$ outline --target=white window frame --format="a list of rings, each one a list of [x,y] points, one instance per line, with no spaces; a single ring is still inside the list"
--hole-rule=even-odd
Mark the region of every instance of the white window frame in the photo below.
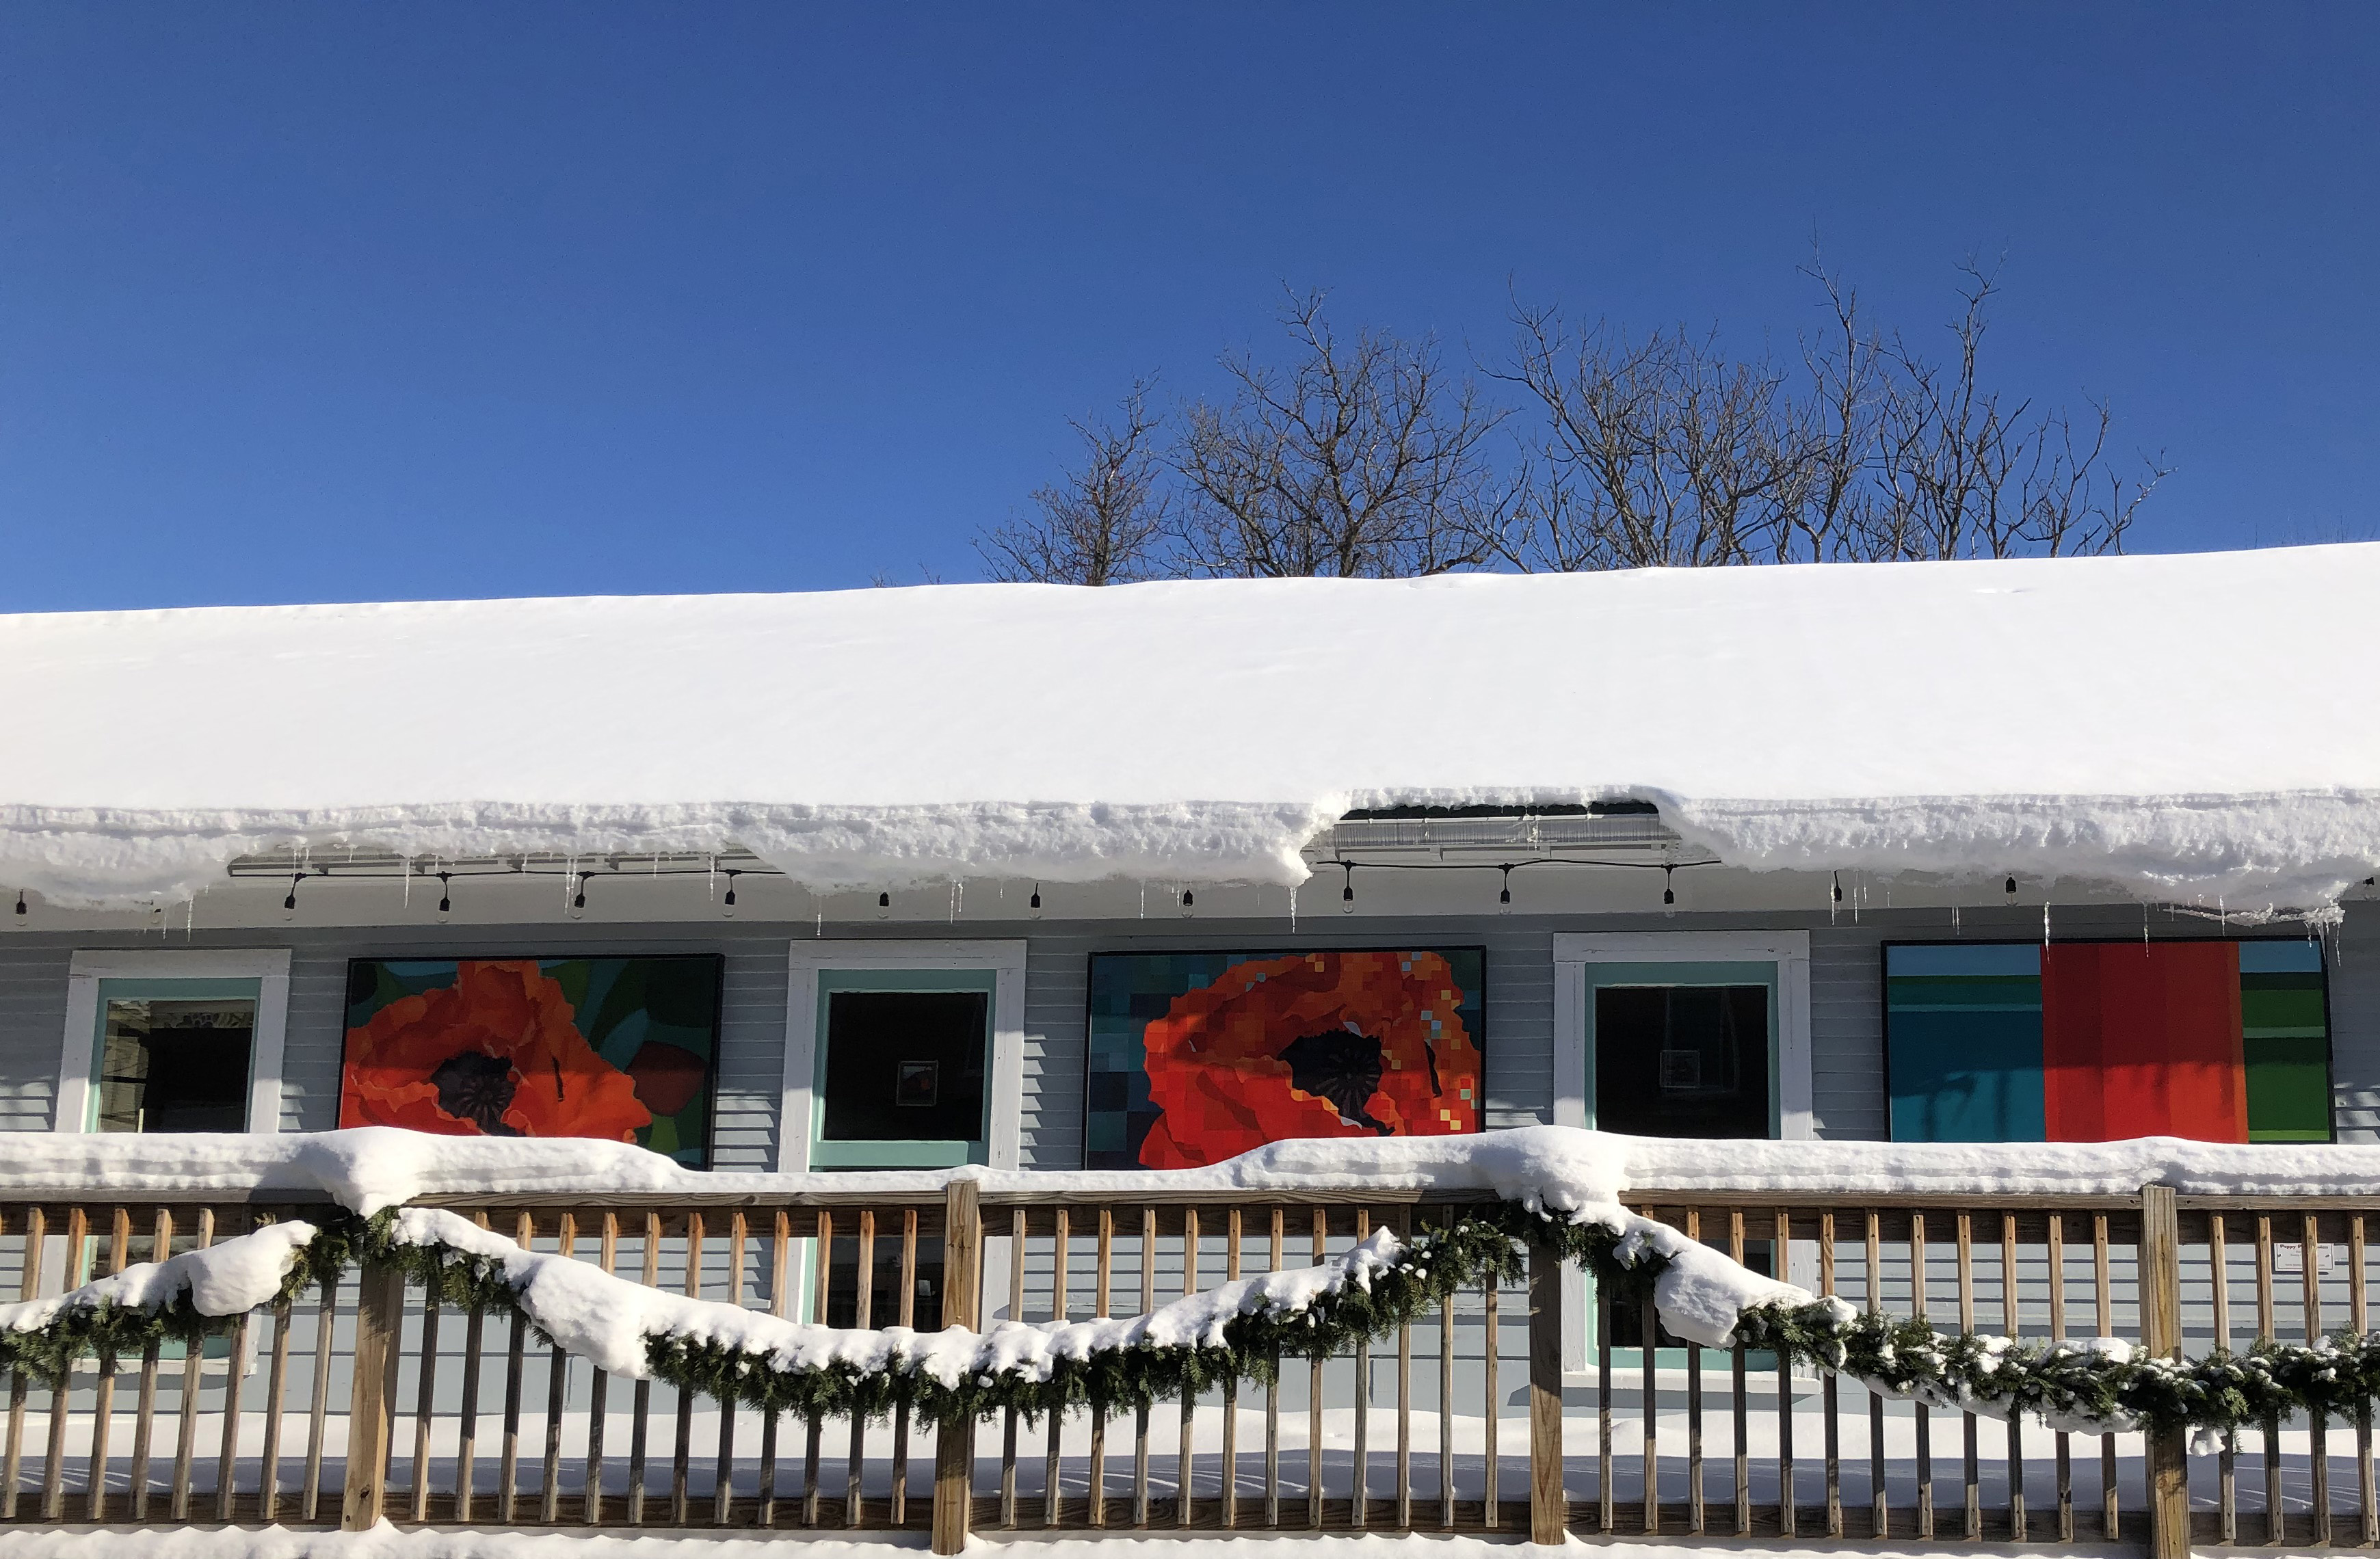
[[[1554,1123],[1579,1128],[1587,1127],[1587,1069],[1588,969],[1593,964],[1773,962],[1778,981],[1777,1046],[1779,1135],[1782,1141],[1815,1138],[1810,1001],[1809,937],[1806,931],[1680,931],[1578,934],[1558,933],[1554,938]],[[1563,1369],[1572,1374],[1587,1370],[1588,1304],[1585,1274],[1574,1266],[1564,1268],[1564,1306],[1571,1320],[1563,1331]]]
[[[255,980],[259,985],[246,1125],[249,1133],[280,1133],[291,957],[289,949],[248,950],[150,949],[79,950],[72,955],[52,1130],[62,1133],[87,1133],[93,1085],[92,1066],[103,980]]]
[[[809,940],[791,944],[777,1165],[780,1173],[808,1171],[815,1107],[815,1069],[818,1045],[820,979],[823,973],[859,971],[935,972],[990,970],[994,977],[987,1156],[990,1169],[1020,1167],[1026,945],[1022,939]]]

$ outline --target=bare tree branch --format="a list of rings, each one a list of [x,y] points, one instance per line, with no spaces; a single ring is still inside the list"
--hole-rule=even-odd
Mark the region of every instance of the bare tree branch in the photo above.
[[[1158,446],[1163,419],[1148,406],[1154,381],[1143,378],[1123,397],[1117,421],[1077,419],[1072,425],[1083,441],[1087,457],[1082,466],[1031,495],[1037,512],[1008,526],[979,532],[974,543],[993,580],[1107,586],[1163,573],[1159,549],[1170,500],[1160,482],[1162,471]]]
[[[1411,576],[1478,564],[1491,554],[1479,538],[1501,522],[1502,490],[1483,444],[1506,414],[1485,405],[1472,381],[1451,381],[1432,339],[1408,341],[1370,330],[1343,344],[1324,318],[1324,295],[1292,296],[1281,320],[1293,345],[1291,364],[1278,369],[1240,352],[1221,359],[1237,386],[1229,403],[1193,405],[1173,458],[1185,485],[1185,502],[1172,537],[1187,572],[1216,576]]]

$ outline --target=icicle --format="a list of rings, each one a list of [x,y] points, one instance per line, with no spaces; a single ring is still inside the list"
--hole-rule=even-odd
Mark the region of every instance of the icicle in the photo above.
[[[2048,899],[2045,898],[2043,908],[2043,943],[2046,948],[2049,944],[2051,939],[2051,907]]]
[[[1955,937],[1962,935],[1961,925],[1961,907],[1954,903],[1950,909],[1950,925]]]
[[[410,894],[410,885],[415,874],[415,865],[412,858],[408,855],[404,860],[402,900],[403,907],[409,911]]]
[[[1139,918],[1146,919],[1146,911],[1147,883],[1143,880],[1139,885]]]
[[[823,912],[822,903],[816,912],[816,924],[814,937],[819,939],[822,939],[823,934]]]
[[[2142,937],[2144,959],[2150,958],[2150,905],[2144,900],[2142,905],[2143,912]]]
[[[1297,906],[1298,889],[1293,884],[1289,890],[1289,920],[1292,932],[1295,932],[1297,917]]]

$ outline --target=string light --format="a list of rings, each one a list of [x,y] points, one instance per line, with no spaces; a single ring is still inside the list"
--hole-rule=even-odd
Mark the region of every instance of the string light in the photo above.
[[[285,918],[293,917],[297,908],[297,890],[303,878],[303,873],[297,873],[292,876],[290,887],[283,905]]]
[[[1029,912],[1032,918],[1037,919],[1041,918],[1043,908],[1040,884],[1037,882],[1028,902]]]
[[[888,919],[892,909],[889,891],[880,891],[878,901],[876,914],[879,919]]]
[[[442,870],[436,874],[442,885],[441,897],[437,906],[437,916],[440,922],[444,923],[451,913],[451,873]]]
[[[2005,892],[2008,898],[2012,900],[2016,898],[2018,891],[2017,880],[2013,875],[2010,875],[2005,880]]]
[[[1186,919],[1194,914],[1194,897],[1192,891],[1185,888],[1181,895],[1180,903],[1181,913]]]
[[[1354,912],[1354,894],[1353,887],[1353,863],[1346,863],[1342,864],[1344,876],[1342,898],[1342,913],[1351,914]]]
[[[1665,906],[1674,906],[1676,900],[1672,883],[1673,866],[1664,865],[1664,886],[1662,901]]]
[[[727,886],[722,900],[723,913],[732,918],[736,903],[736,878],[741,873],[734,868],[725,872]]]
[[[572,875],[574,893],[571,902],[572,918],[582,917],[586,907],[586,874],[575,871]]]
[[[21,917],[26,916],[29,912],[25,889],[20,889],[15,909],[16,915]]]
[[[1840,904],[1843,901],[1844,896],[1839,871],[1833,874],[1831,892],[1831,900],[1833,903]]]
[[[1500,913],[1510,914],[1512,900],[1510,884],[1512,866],[1508,864],[1500,867],[1502,876],[1499,899]]]

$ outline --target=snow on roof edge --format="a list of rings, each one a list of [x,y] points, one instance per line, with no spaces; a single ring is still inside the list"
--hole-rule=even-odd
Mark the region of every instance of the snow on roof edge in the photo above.
[[[431,861],[522,852],[565,855],[747,850],[802,886],[820,892],[997,877],[1069,883],[1120,878],[1295,888],[1312,876],[1301,851],[1353,806],[1559,804],[1631,796],[1654,802],[1668,826],[1725,864],[1756,871],[1848,871],[1983,882],[2008,874],[2110,888],[2148,902],[2196,904],[2244,921],[2327,911],[2380,862],[2380,792],[2341,791],[2240,796],[1930,797],[1785,802],[1687,799],[1647,787],[1578,791],[1355,792],[1278,804],[1201,801],[1147,806],[990,803],[905,807],[722,805],[613,808],[477,804],[301,812],[169,814],[0,806],[0,883],[28,888],[56,903],[101,907],[182,901],[222,881],[233,859],[281,850],[369,848]]]

